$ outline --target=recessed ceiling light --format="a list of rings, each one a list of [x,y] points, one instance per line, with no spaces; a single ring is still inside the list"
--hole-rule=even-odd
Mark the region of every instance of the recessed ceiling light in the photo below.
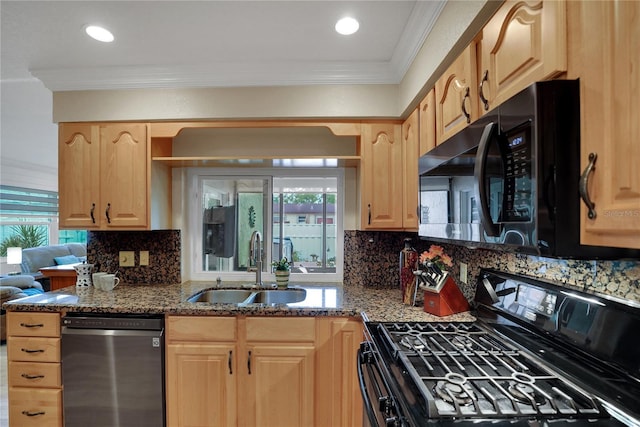
[[[355,19],[350,17],[346,17],[341,19],[337,22],[335,26],[335,30],[340,34],[345,35],[350,35],[358,31],[359,27],[359,22]]]
[[[112,33],[108,30],[102,27],[94,25],[89,25],[85,27],[85,32],[91,37],[96,40],[103,42],[110,42],[114,41],[114,37]]]

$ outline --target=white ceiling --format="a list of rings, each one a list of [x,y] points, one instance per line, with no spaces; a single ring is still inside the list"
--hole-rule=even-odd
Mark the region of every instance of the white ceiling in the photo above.
[[[268,86],[315,84],[368,83],[397,84],[401,80],[432,27],[446,0],[390,0],[332,1],[328,0],[264,1],[2,1],[0,5],[1,23],[0,76],[3,82],[39,79],[51,91],[130,88]],[[102,24],[114,33],[116,42],[105,44],[89,39],[82,30],[86,24]],[[335,22],[346,14],[360,20],[360,30],[352,36],[341,36],[334,31]]]

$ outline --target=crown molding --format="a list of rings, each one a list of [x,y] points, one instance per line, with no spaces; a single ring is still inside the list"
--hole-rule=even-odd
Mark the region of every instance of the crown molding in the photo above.
[[[447,1],[417,1],[391,58],[387,61],[363,62],[314,62],[246,61],[172,67],[160,66],[89,67],[79,68],[30,69],[30,74],[42,82],[50,91],[141,89],[191,88],[204,87],[239,87],[313,85],[340,84],[399,84],[419,51],[445,5]]]

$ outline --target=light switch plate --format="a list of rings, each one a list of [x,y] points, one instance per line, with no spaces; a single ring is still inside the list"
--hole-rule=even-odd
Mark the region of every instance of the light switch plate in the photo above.
[[[133,251],[120,251],[119,254],[119,266],[122,267],[134,267],[135,265],[135,252]]]
[[[468,282],[468,273],[467,264],[463,262],[460,262],[460,269],[459,267],[460,274],[460,278],[461,282],[467,284]]]
[[[140,251],[139,255],[140,257],[140,266],[148,266],[149,264],[149,251]]]

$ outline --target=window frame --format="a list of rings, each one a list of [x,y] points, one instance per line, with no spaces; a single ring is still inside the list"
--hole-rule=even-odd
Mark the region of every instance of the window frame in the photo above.
[[[200,192],[200,183],[202,179],[268,179],[267,192],[265,202],[267,213],[262,242],[270,242],[274,239],[272,235],[273,207],[273,177],[335,177],[337,181],[336,210],[335,216],[336,234],[336,260],[344,260],[344,236],[345,194],[345,174],[343,168],[294,168],[290,169],[274,168],[253,168],[249,169],[229,168],[187,168],[186,175],[185,193],[182,197],[182,205],[187,213],[182,247],[183,273],[185,280],[216,280],[220,278],[223,282],[255,282],[255,273],[239,271],[230,272],[214,271],[203,271],[202,266],[202,223],[200,214],[202,199]],[[325,282],[343,282],[343,262],[336,262],[336,273],[292,273],[290,281],[294,283]],[[271,270],[269,262],[264,262],[261,280],[266,283],[275,283],[275,276]],[[266,244],[264,248],[266,261],[271,259],[272,245]]]

